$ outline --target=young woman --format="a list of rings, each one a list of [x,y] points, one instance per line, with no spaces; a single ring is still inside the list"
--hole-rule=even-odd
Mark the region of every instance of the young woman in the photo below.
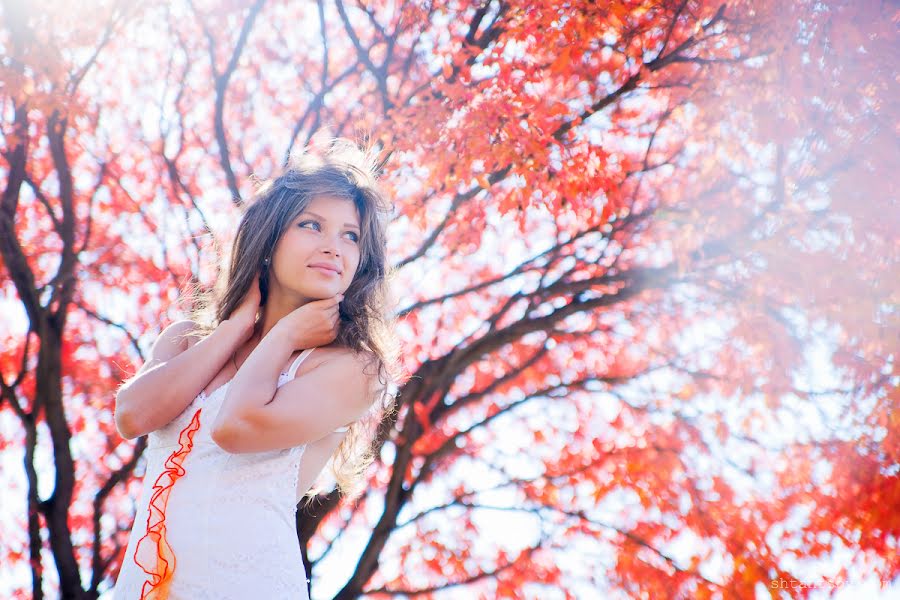
[[[346,140],[335,140],[323,155],[302,154],[283,174],[259,191],[241,220],[233,246],[224,291],[212,304],[214,315],[205,325],[200,318],[176,322],[162,331],[147,362],[117,393],[115,416],[119,432],[128,439],[148,434],[144,488],[114,594],[114,599],[308,599],[307,582],[295,528],[295,508],[329,458],[339,488],[345,493],[355,490],[372,458],[372,434],[393,407],[388,385],[396,380],[397,352],[387,300],[386,227],[389,206],[377,186],[371,158]]]

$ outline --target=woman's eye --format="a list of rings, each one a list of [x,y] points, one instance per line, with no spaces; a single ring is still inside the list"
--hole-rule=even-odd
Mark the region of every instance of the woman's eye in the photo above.
[[[316,226],[316,229],[321,229],[321,226],[319,222],[314,220],[306,220],[298,223],[298,227],[304,228],[308,224],[312,224]],[[348,231],[347,233],[353,236],[352,241],[359,243],[359,236],[356,232]]]

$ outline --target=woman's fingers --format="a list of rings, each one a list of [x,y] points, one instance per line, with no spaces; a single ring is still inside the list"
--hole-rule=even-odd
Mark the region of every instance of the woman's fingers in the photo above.
[[[334,296],[314,301],[321,304],[318,306],[324,310],[335,308],[334,309],[338,308],[341,301],[343,300],[343,296],[339,294]]]
[[[340,324],[340,302],[343,298],[343,294],[337,294],[333,296],[316,300],[301,307],[291,314],[292,319],[300,329],[308,331],[309,338],[303,343],[315,345],[323,345],[331,343],[336,339]]]

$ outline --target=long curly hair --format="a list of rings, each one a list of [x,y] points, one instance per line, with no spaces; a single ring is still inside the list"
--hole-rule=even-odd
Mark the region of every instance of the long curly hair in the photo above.
[[[359,213],[361,229],[359,240],[360,260],[356,273],[340,304],[340,323],[335,344],[369,356],[367,368],[374,367],[378,385],[374,387],[369,412],[352,424],[330,460],[330,468],[341,494],[351,498],[359,495],[368,468],[374,459],[374,444],[379,424],[395,410],[396,391],[401,375],[399,348],[389,284],[395,275],[386,261],[386,229],[393,207],[379,187],[377,178],[382,166],[371,148],[363,149],[345,138],[332,138],[322,152],[307,148],[293,155],[278,177],[261,185],[247,205],[231,247],[229,265],[211,295],[195,303],[194,319],[207,334],[235,311],[258,272],[260,276],[261,305],[266,305],[269,285],[268,261],[278,241],[294,218],[317,196],[327,195],[351,200]],[[301,501],[308,502],[322,491],[313,486]]]

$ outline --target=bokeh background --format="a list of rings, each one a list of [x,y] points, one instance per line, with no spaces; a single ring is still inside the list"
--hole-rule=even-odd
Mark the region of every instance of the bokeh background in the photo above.
[[[143,471],[144,440],[123,441],[112,423],[115,389],[139,367],[160,329],[185,314],[184,289],[212,286],[242,209],[258,183],[276,174],[291,153],[340,135],[377,148],[385,160],[381,178],[396,206],[389,236],[407,379],[399,390],[399,413],[380,431],[365,493],[350,503],[324,479],[315,506],[297,514],[297,527],[314,598],[705,598],[886,597],[900,593],[900,417],[898,413],[898,78],[898,4],[864,0],[729,1],[459,0],[8,1],[0,11],[0,597],[106,598],[122,561]]]

